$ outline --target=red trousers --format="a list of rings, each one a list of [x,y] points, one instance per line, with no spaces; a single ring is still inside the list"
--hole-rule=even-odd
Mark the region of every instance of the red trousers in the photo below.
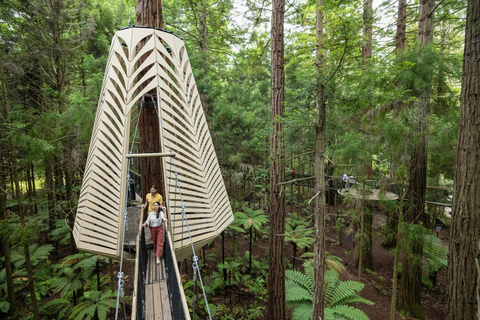
[[[153,242],[154,249],[155,251],[156,257],[160,257],[163,255],[164,235],[164,229],[163,224],[162,226],[156,227],[151,227],[150,229]]]

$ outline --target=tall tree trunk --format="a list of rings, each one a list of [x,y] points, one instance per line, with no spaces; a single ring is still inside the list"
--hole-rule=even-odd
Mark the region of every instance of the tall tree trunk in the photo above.
[[[66,170],[65,171],[65,184],[66,188],[67,206],[66,211],[68,218],[70,228],[72,232],[70,239],[70,246],[72,253],[76,253],[76,246],[75,241],[73,235],[74,224],[75,218],[75,212],[73,206],[74,199],[73,192],[72,173],[70,169],[71,166],[67,163],[65,165]],[[70,159],[70,148],[67,147],[67,153],[66,157]]]
[[[159,28],[163,29],[164,24],[163,23],[162,4],[162,0],[137,0],[136,9],[136,17],[137,25],[142,26],[146,26]]]
[[[367,201],[362,201],[361,216],[362,214],[363,228],[362,237],[359,250],[362,250],[362,261],[357,263],[360,267],[373,270],[373,264],[372,241],[365,241],[365,239],[372,239],[372,219],[371,210],[369,213],[367,208],[365,208]],[[363,15],[363,34],[362,57],[362,67],[363,71],[368,70],[372,55],[372,40],[373,18],[373,0],[364,0]],[[372,163],[373,161],[371,155],[365,159],[365,175],[367,180],[373,179],[373,167]],[[359,270],[360,275],[363,270]],[[366,134],[368,134],[367,128]]]
[[[397,27],[396,32],[396,36],[395,40],[396,48],[395,52],[397,55],[402,52],[405,48],[406,34],[406,27],[407,5],[407,1],[405,0],[399,0],[398,3]]]
[[[396,36],[395,40],[396,46],[395,52],[397,56],[405,50],[406,33],[406,24],[407,2],[406,0],[399,0],[398,5],[397,25]],[[386,233],[385,239],[382,245],[387,248],[391,248],[396,247],[398,224],[398,211],[393,209],[388,217]],[[394,111],[397,117],[400,114],[402,106],[403,105],[401,99],[394,102]],[[406,136],[404,139],[404,146],[407,146],[408,142],[408,138]],[[395,172],[393,170],[392,176],[396,182],[397,181]],[[401,157],[399,161],[406,161],[405,157]],[[399,81],[396,85],[397,87],[401,87],[401,83]],[[396,161],[392,159],[393,167],[396,165]]]
[[[160,152],[160,142],[158,115],[154,105],[154,102],[158,108],[158,97],[156,97],[156,91],[149,92],[154,100],[146,97],[145,101],[142,105],[141,113],[139,121],[139,140],[140,144],[139,153],[155,153]],[[164,185],[162,175],[162,163],[159,157],[140,158],[140,169],[142,177],[142,196],[144,200],[152,185],[156,185],[160,194],[165,195]],[[162,0],[137,0],[136,13],[137,25],[142,26],[147,26],[159,28],[163,28],[162,5]],[[138,50],[143,47],[144,43],[139,43]],[[140,58],[139,65],[144,61]]]
[[[326,113],[324,80],[325,72],[323,43],[324,45],[323,26],[324,18],[323,11],[324,7],[323,0],[318,0],[316,4],[316,75],[317,79],[316,88],[316,109],[315,138],[315,175],[316,179],[315,186],[315,232],[314,255],[314,270],[313,312],[312,319],[324,319],[324,292],[325,238],[325,213],[326,209],[325,202],[325,167],[324,162]]]
[[[269,251],[268,306],[268,319],[275,320],[285,320],[285,264],[284,257],[285,241],[284,237],[285,229],[285,193],[281,184],[285,181],[285,168],[284,157],[285,159],[283,126],[284,124],[284,105],[285,101],[284,92],[284,82],[285,78],[284,67],[284,24],[285,0],[273,0],[272,7],[271,36],[271,118],[270,159],[271,163],[270,172],[270,222]]]
[[[199,81],[201,85],[199,89],[199,93],[205,115],[209,120],[212,115],[212,111],[207,99],[205,92],[205,88],[208,86],[207,81],[208,77],[207,76],[209,71],[208,46],[207,39],[208,35],[207,16],[207,5],[206,1],[200,1],[199,4],[199,39],[198,39],[200,59],[200,74]]]
[[[413,149],[410,164],[410,181],[409,185],[410,191],[410,202],[405,217],[406,222],[415,224],[420,222],[425,223],[425,205],[427,162],[427,148],[428,112],[430,96],[430,86],[431,70],[430,75],[426,78],[424,88],[420,90],[415,108],[416,117],[415,124],[415,139],[412,139],[413,143]],[[422,253],[423,255],[423,247],[422,240],[417,237],[412,237],[416,240],[409,241],[403,261],[401,284],[399,299],[399,308],[405,316],[411,316],[417,318],[423,318],[423,313],[421,305]],[[431,44],[433,40],[434,16],[433,12],[435,5],[435,0],[421,0],[419,9],[418,38],[420,49]]]
[[[62,191],[63,183],[63,175],[61,162],[57,155],[54,155],[53,160],[54,177],[55,193],[55,197],[57,205],[61,206],[61,203],[64,199]]]
[[[32,163],[31,162],[29,167],[31,171],[31,175],[32,189],[33,193],[32,194],[33,199],[36,199],[37,194],[36,193],[35,177],[34,164]],[[38,214],[38,210],[37,201],[34,201],[34,210],[35,214]]]
[[[478,267],[480,258],[479,242],[480,208],[480,113],[480,30],[478,26],[480,19],[480,2],[476,0],[468,0],[466,23],[460,113],[454,191],[450,237],[447,278],[448,278],[446,319],[450,320],[459,319],[479,319],[479,271]]]
[[[23,208],[21,191],[19,181],[15,145],[11,135],[9,139],[10,148],[12,177],[14,182],[20,220],[22,232],[27,232],[26,228],[25,213]],[[24,248],[25,261],[28,281],[29,292],[30,294],[32,311],[35,320],[40,320],[38,306],[36,298],[35,287],[33,276],[34,271],[31,262],[29,247],[28,236],[22,236],[22,240]],[[4,110],[4,121],[10,126],[9,109],[9,101],[6,89],[4,72],[2,59],[1,58],[2,53],[0,51],[0,76],[2,83],[2,99]]]
[[[47,192],[48,211],[49,223],[49,231],[53,231],[55,227],[55,201],[54,190],[55,186],[54,185],[51,156],[45,155],[44,158],[45,176],[45,180]]]
[[[5,260],[5,264],[6,277],[8,300],[10,304],[10,314],[13,315],[13,311],[17,309],[13,281],[13,273],[11,259],[11,246],[9,233],[4,231],[8,230],[8,217],[6,213],[7,190],[6,185],[4,160],[2,154],[1,143],[0,146],[0,223],[2,232],[0,236],[2,250]],[[4,71],[2,57],[2,52],[0,52],[0,79],[2,86],[1,100],[6,109],[8,105],[7,92]],[[0,137],[3,141],[5,134],[3,124],[0,127]]]

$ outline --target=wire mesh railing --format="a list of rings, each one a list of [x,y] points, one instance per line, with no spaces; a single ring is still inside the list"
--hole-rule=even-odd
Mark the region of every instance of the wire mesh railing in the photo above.
[[[136,295],[137,299],[136,314],[136,319],[145,319],[146,312],[145,311],[145,303],[146,293],[145,295],[146,287],[146,275],[148,263],[148,255],[146,246],[145,235],[145,231],[143,227],[141,227],[139,233],[139,241],[137,249],[137,256],[138,266],[137,271],[138,275],[137,290]]]
[[[170,237],[170,233],[166,232],[165,238],[164,249],[164,257],[167,280],[168,295],[170,304],[172,319],[175,320],[186,320],[185,313],[184,297],[182,297],[181,287],[181,283],[179,283],[178,270],[177,261],[176,260],[174,251],[172,250],[173,246]]]
[[[146,315],[145,301],[146,297],[146,276],[148,264],[148,254],[146,246],[145,234],[145,230],[140,223],[139,228],[136,239],[136,253],[135,262],[134,285],[134,289],[132,305],[132,320],[141,320],[145,319]],[[143,221],[143,211],[140,216],[140,221]]]

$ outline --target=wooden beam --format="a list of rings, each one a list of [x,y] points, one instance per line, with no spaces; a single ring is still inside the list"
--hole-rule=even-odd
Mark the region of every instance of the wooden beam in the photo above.
[[[128,154],[127,153],[126,158],[137,158],[156,157],[175,157],[175,153],[143,153],[139,154]]]

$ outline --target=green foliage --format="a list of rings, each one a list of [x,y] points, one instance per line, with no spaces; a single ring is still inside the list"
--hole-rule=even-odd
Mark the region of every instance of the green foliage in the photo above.
[[[92,278],[92,274],[95,270],[97,261],[99,258],[102,262],[106,262],[106,258],[100,257],[96,255],[88,253],[80,253],[68,256],[62,260],[59,264],[55,266],[56,275],[52,280],[52,287],[55,292],[59,292],[61,298],[70,297],[74,291],[81,289],[84,287],[85,282]]]
[[[70,312],[71,312],[72,308],[72,303],[67,299],[62,298],[58,298],[53,300],[52,300],[43,305],[40,309],[41,314],[47,317],[52,315],[56,315],[58,320],[63,319],[67,319]]]
[[[48,245],[40,246],[37,244],[33,244],[29,246],[29,248],[32,266],[36,266],[40,263],[48,262],[48,257],[50,253],[54,248],[52,245]],[[11,254],[11,258],[12,262],[15,266],[16,270],[21,268],[24,267],[25,263],[24,246],[17,246],[12,249]]]
[[[363,284],[355,281],[341,281],[337,273],[328,269],[325,273],[324,289],[325,301],[325,316],[331,319],[356,319],[361,320],[369,318],[360,310],[348,305],[351,303],[360,303],[373,304],[373,302],[363,298],[356,293],[363,289]],[[286,299],[287,305],[294,308],[292,318],[296,320],[311,319],[312,311],[313,279],[313,265],[310,263],[305,266],[305,273],[295,270],[286,270]]]
[[[70,242],[71,236],[71,229],[66,220],[57,220],[55,223],[55,229],[53,229],[50,233],[51,239],[55,241],[57,241],[61,244],[67,244]]]
[[[69,317],[69,319],[79,320],[86,319],[88,320],[93,318],[96,314],[99,320],[103,320],[107,319],[107,315],[112,309],[116,307],[116,293],[109,290],[105,292],[93,291],[89,291],[85,292],[83,297],[79,304],[74,307]]]
[[[285,232],[285,241],[289,242],[293,242],[298,248],[302,249],[310,246],[314,241],[313,235],[314,231],[313,228],[309,228],[307,223],[299,214],[294,212],[295,213],[289,213],[286,219]]]
[[[443,268],[447,268],[448,258],[448,246],[444,246],[441,240],[435,236],[431,235],[426,235],[423,247],[423,251],[424,255],[428,262],[428,272],[431,274],[438,271]]]
[[[251,227],[256,230],[261,230],[263,225],[267,223],[268,219],[263,209],[255,210],[249,208],[245,208],[243,212],[236,212],[234,216],[235,220],[234,224],[242,226],[245,230],[249,230]]]
[[[8,312],[10,309],[10,303],[6,301],[0,301],[0,312],[3,313],[8,313]]]

